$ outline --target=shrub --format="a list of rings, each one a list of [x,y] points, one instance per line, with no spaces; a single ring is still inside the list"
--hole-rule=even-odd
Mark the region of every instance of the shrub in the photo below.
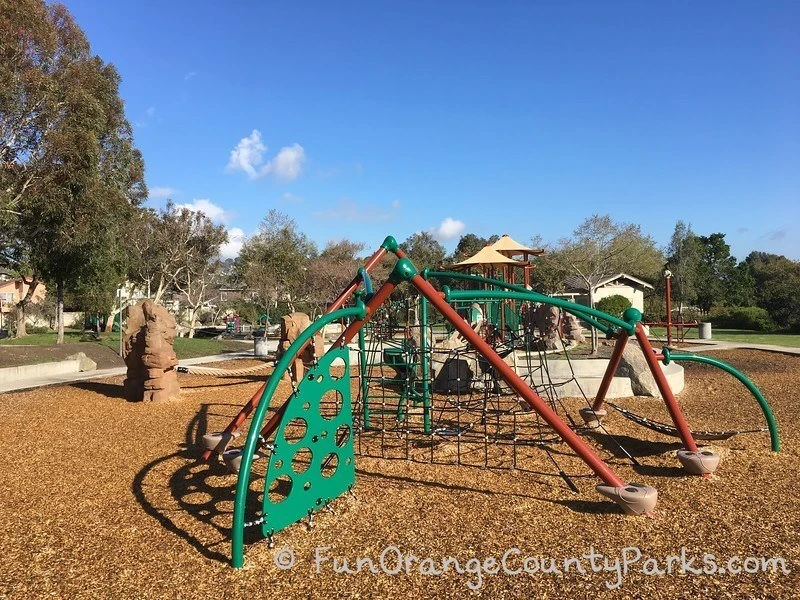
[[[777,327],[775,323],[767,311],[759,307],[731,307],[724,309],[716,309],[711,312],[709,319],[716,327],[741,329],[761,331],[766,332],[774,331]]]
[[[51,331],[50,327],[44,326],[35,326],[30,328],[29,327],[28,333],[37,334],[41,334],[50,333]]]
[[[620,318],[623,312],[632,306],[630,301],[622,295],[612,295],[602,299],[596,303],[596,308],[613,316]]]

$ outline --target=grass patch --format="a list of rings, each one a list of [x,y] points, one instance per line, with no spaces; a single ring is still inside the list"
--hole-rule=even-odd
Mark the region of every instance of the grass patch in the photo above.
[[[748,330],[716,328],[712,328],[712,341],[726,341],[759,344],[766,344],[783,346],[788,347],[800,347],[800,334],[780,333],[770,333]],[[662,340],[666,340],[666,328],[662,327],[650,327],[650,332],[651,336],[656,337]],[[698,340],[698,330],[696,327],[686,328],[685,340]],[[673,336],[678,335],[673,330]]]
[[[174,338],[174,348],[178,359],[184,359],[219,354],[244,350],[253,347],[239,342],[228,340],[185,338]],[[91,333],[79,331],[65,331],[64,338],[64,343],[76,343],[99,344],[107,347],[118,353],[120,341],[119,333],[103,333],[98,341]],[[0,340],[0,346],[50,346],[56,344],[56,333],[44,333],[42,334],[31,334],[23,338],[9,338]]]

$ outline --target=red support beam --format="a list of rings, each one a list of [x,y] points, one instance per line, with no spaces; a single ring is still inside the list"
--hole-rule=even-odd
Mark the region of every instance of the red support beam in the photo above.
[[[262,394],[266,386],[266,381],[242,408],[223,431],[226,434],[230,434],[238,430],[259,403]],[[327,309],[325,315],[340,309],[358,288],[361,281],[361,275],[356,275],[350,283]],[[364,267],[368,274],[383,258],[388,253],[384,247],[380,247],[368,260]],[[214,452],[211,450],[205,450],[201,455],[200,460],[204,461],[209,459]],[[300,354],[306,348],[307,344],[297,353]]]
[[[361,327],[368,322],[377,309],[386,301],[396,286],[396,284],[390,281],[386,281],[367,303],[365,320],[353,321],[334,343],[332,347],[343,346],[349,343]],[[286,409],[291,398],[290,396],[278,409],[270,418],[261,430],[261,436],[266,440],[276,430]]]
[[[441,314],[446,317],[474,348],[485,357],[499,375],[539,414],[597,475],[608,485],[615,487],[622,487],[626,485],[591,449],[575,432],[570,429],[533,389],[529,387],[513,369],[476,333],[421,275],[417,274],[411,280],[413,284],[431,303]]]
[[[698,450],[690,429],[675,398],[658,361],[657,356],[649,342],[648,338],[641,323],[637,323],[635,334],[647,363],[651,371],[674,424],[686,449],[692,452],[697,452]]]
[[[619,367],[625,348],[626,348],[629,336],[627,332],[623,330],[618,330],[616,334],[616,343],[599,389],[591,409],[595,411],[602,409],[608,390],[615,375]]]

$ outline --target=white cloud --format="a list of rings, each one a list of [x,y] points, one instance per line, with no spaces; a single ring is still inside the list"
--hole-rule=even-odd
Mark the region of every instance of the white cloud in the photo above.
[[[184,81],[188,81],[194,77],[195,77],[197,73],[196,71],[192,71],[185,74],[184,79]]]
[[[254,129],[249,136],[241,139],[235,148],[231,151],[229,161],[226,168],[229,172],[241,170],[248,174],[251,179],[258,177],[258,173],[256,168],[262,161],[262,155],[267,149],[261,141],[261,134],[258,130]]]
[[[372,204],[366,204],[360,205],[350,198],[342,197],[333,208],[323,211],[317,211],[312,214],[318,218],[356,222],[370,222],[391,221],[396,218],[396,214],[399,204],[395,205],[396,201],[392,203],[391,209]]]
[[[391,205],[393,209],[397,209],[401,206],[401,202],[400,201],[395,199],[395,200],[392,201]]]
[[[305,153],[303,147],[296,143],[291,146],[282,148],[274,158],[262,168],[262,174],[272,174],[282,181],[294,181],[300,174],[305,158]]]
[[[221,259],[235,258],[239,254],[246,239],[246,237],[242,229],[235,227],[228,230],[228,242],[222,245],[220,252]]]
[[[153,106],[151,106],[146,109],[146,113],[148,117],[152,118],[155,114],[156,112],[156,108]]]
[[[152,199],[164,199],[169,198],[176,194],[177,190],[173,188],[169,187],[160,187],[157,186],[148,188],[148,197]]]
[[[465,228],[465,224],[460,220],[447,217],[440,223],[439,227],[431,228],[430,233],[439,241],[445,241],[454,238],[463,232]]]
[[[301,173],[303,164],[306,159],[304,148],[298,143],[281,148],[273,159],[262,165],[263,157],[268,148],[263,144],[260,131],[255,128],[249,136],[241,139],[235,148],[231,151],[229,161],[226,167],[227,172],[244,171],[252,180],[267,175],[273,175],[279,180],[288,182],[297,179]]]
[[[228,216],[224,209],[207,199],[195,199],[190,203],[180,204],[176,205],[176,209],[186,209],[195,212],[203,212],[210,220],[217,222],[225,222]]]

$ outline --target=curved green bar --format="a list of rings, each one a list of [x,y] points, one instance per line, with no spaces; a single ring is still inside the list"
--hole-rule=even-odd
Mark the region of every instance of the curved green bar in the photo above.
[[[596,321],[593,317],[603,320],[625,331],[631,336],[635,330],[635,324],[631,324],[600,311],[571,302],[554,298],[533,291],[489,290],[469,290],[463,291],[445,290],[446,300],[449,302],[453,300],[507,299],[538,302],[559,307],[566,311],[581,317],[590,322],[593,326],[607,334],[609,327]]]
[[[581,317],[594,327],[607,334],[612,328],[597,321],[599,319],[624,330],[631,336],[635,331],[635,326],[601,311],[572,302],[551,297],[525,288],[520,286],[484,277],[455,272],[429,271],[428,276],[439,278],[450,278],[487,284],[505,288],[511,293],[524,294],[526,297],[514,296],[490,296],[484,295],[490,292],[496,292],[507,293],[500,290],[480,290],[454,291],[450,292],[452,298],[464,300],[477,299],[477,294],[482,299],[516,299],[537,302],[557,306],[572,314]],[[467,294],[468,292],[476,296],[458,296],[456,294]]]
[[[771,409],[765,398],[760,391],[751,380],[742,373],[730,365],[717,359],[701,355],[684,353],[674,353],[665,348],[662,352],[664,357],[663,364],[668,364],[672,361],[696,362],[711,365],[721,369],[732,375],[745,385],[758,402],[766,419],[770,434],[772,451],[776,452],[780,452],[780,445],[779,434],[777,424]]]
[[[326,325],[336,320],[352,317],[362,320],[366,315],[365,305],[359,301],[356,307],[338,310],[328,314],[313,322],[311,326],[304,330],[281,357],[269,379],[253,416],[244,448],[236,488],[232,534],[232,565],[236,568],[241,568],[244,562],[243,547],[246,497],[250,481],[250,472],[259,435],[269,402],[264,400],[272,397],[285,373],[301,348],[319,331]]]

